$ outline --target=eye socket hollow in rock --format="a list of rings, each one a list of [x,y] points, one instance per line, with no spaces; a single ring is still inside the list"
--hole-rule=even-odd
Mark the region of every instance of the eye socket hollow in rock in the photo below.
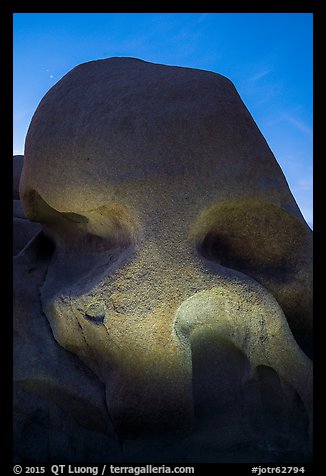
[[[116,203],[108,203],[101,206],[96,209],[81,211],[59,211],[50,206],[40,195],[36,190],[30,190],[24,193],[23,200],[24,210],[26,215],[29,220],[41,223],[47,236],[51,237],[57,246],[70,251],[99,252],[105,251],[111,249],[118,249],[126,248],[136,240],[137,228],[134,218],[124,207]]]
[[[227,238],[214,232],[208,232],[202,242],[197,245],[197,251],[204,257],[210,260],[214,260],[222,265],[228,266],[234,259],[230,243],[229,244]]]
[[[312,232],[299,215],[279,204],[268,202],[262,197],[244,197],[240,199],[220,201],[214,204],[200,214],[191,231],[193,243],[200,255],[227,268],[238,271],[254,279],[265,287],[276,299],[282,308],[296,340],[308,356],[312,355],[312,264]]]
[[[311,237],[307,226],[296,217],[280,207],[256,198],[248,197],[241,200],[231,200],[218,203],[202,213],[194,227],[193,234],[198,252],[206,258],[216,261],[225,266],[247,272],[255,277],[255,273],[275,275],[281,278],[284,271],[295,270],[310,258],[311,250]]]

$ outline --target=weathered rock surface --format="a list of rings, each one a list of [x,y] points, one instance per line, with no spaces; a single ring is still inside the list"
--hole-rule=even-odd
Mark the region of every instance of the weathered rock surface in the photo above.
[[[13,158],[13,198],[14,200],[18,200],[20,199],[19,192],[19,186],[21,174],[23,167],[23,162],[24,156],[22,155],[14,155]]]
[[[111,459],[115,461],[121,460],[121,447],[114,432],[105,404],[103,386],[95,376],[81,363],[77,357],[60,347],[54,339],[39,299],[39,290],[45,280],[51,246],[41,232],[36,236],[27,249],[14,260],[14,392],[14,445],[16,462],[64,462],[68,463],[105,462],[109,453]]]
[[[41,229],[40,225],[37,223],[33,223],[26,219],[19,217],[14,216],[13,219],[13,252],[14,256],[20,253],[20,252],[29,242]]]
[[[17,326],[29,315],[43,323],[37,334],[21,330],[16,360],[16,376],[23,372],[25,347],[38,349],[44,338],[56,350],[44,357],[47,379],[42,380],[42,404],[35,384],[24,386],[23,391],[35,396],[33,409],[46,405],[53,387],[60,396],[52,400],[60,409],[52,421],[42,427],[42,435],[58,427],[59,414],[68,411],[74,421],[63,424],[68,435],[73,425],[86,426],[78,411],[89,401],[103,413],[103,406],[82,385],[87,377],[105,403],[105,432],[89,421],[85,428],[102,436],[100,447],[112,444],[117,434],[124,451],[114,453],[124,461],[156,460],[205,462],[224,461],[261,461],[286,459],[292,451],[308,459],[312,404],[311,342],[312,262],[311,233],[296,204],[276,160],[230,80],[212,72],[153,64],[130,58],[113,58],[79,65],[65,76],[44,96],[32,120],[26,140],[24,169],[19,189],[25,216],[42,224],[44,235],[38,246],[32,244],[16,258]],[[59,375],[53,362],[59,354],[63,363],[68,355],[75,364]],[[27,269],[34,269],[43,276],[29,285],[25,284]],[[50,443],[52,455],[61,453],[56,437]],[[66,457],[76,458],[72,443],[66,447]],[[19,399],[18,410],[24,414],[25,392]],[[66,398],[73,391],[65,381],[73,382],[75,399]],[[34,303],[30,311],[21,294]],[[33,366],[27,379],[35,381]],[[17,426],[19,440],[24,417]],[[26,446],[16,454],[29,455]]]
[[[23,155],[15,155],[13,158],[13,254],[17,255],[36,234],[41,231],[41,227],[39,223],[34,223],[26,219],[24,212],[21,205],[19,194],[19,185],[23,164]]]

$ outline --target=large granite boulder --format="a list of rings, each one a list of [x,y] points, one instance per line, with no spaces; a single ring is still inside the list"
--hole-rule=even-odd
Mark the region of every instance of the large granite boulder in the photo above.
[[[123,450],[108,451],[107,460],[133,461],[150,460],[207,462],[228,461],[279,461],[294,453],[309,459],[312,405],[311,333],[312,321],[312,237],[272,153],[232,83],[223,76],[207,71],[154,64],[131,58],[112,58],[79,65],[63,77],[43,98],[34,115],[26,138],[24,167],[19,191],[27,219],[42,224],[43,232],[16,259],[16,326],[30,316],[43,327],[18,332],[23,344],[17,344],[16,379],[25,393],[19,393],[17,408],[26,417],[40,405],[39,397],[60,407],[55,418],[42,426],[41,438],[57,429],[61,412],[69,413],[89,444],[89,431],[96,432],[95,445],[104,451],[117,439]],[[82,416],[92,395],[89,384],[103,397],[91,404],[105,414],[103,430]],[[46,370],[25,369],[26,347],[36,356],[41,352],[40,343],[44,339],[54,350],[42,358]],[[22,451],[18,448],[18,456],[37,460],[37,439]],[[84,457],[73,452],[73,441],[65,446],[67,458],[78,462]],[[47,460],[58,453],[58,442],[54,437]],[[75,431],[70,421],[63,424],[66,434]],[[25,281],[29,269],[36,270],[35,282],[30,270],[30,287]],[[23,410],[25,400],[33,401],[33,410]],[[60,376],[56,366],[60,355],[63,364]],[[17,439],[24,423],[19,419]],[[101,453],[91,460],[103,458]],[[72,401],[66,396],[75,393]]]

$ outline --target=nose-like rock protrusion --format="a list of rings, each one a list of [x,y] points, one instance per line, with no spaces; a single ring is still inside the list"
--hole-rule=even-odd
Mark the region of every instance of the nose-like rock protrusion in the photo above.
[[[229,269],[229,277],[221,280],[219,285],[198,293],[183,302],[176,312],[174,324],[175,332],[183,343],[193,350],[198,344],[197,336],[201,335],[200,345],[204,349],[212,336],[218,336],[217,342],[228,342],[238,351],[247,357],[250,367],[244,372],[243,382],[251,378],[255,370],[262,367],[268,367],[274,369],[283,383],[290,386],[299,396],[303,403],[310,420],[310,436],[312,427],[312,364],[310,360],[301,350],[297,344],[290,330],[282,310],[272,295],[264,288],[252,279],[238,273],[233,273]],[[210,361],[206,365],[213,365]]]

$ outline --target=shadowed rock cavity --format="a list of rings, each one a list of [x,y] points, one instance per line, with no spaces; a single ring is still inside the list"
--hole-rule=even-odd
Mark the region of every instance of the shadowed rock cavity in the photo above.
[[[291,329],[298,342],[310,357],[312,353],[311,341],[312,325],[312,265],[311,232],[308,227],[303,227],[301,223],[285,210],[270,203],[261,201],[257,198],[252,197],[242,200],[230,200],[221,202],[202,214],[196,226],[197,250],[207,259],[217,262],[226,267],[238,270],[252,277],[272,292],[284,311]]]
[[[27,134],[20,194],[26,218],[42,225],[43,231],[15,260],[15,320],[17,331],[15,377],[18,386],[16,440],[21,442],[29,421],[43,421],[32,442],[16,448],[17,459],[53,461],[64,456],[71,462],[82,462],[87,450],[91,461],[109,461],[222,462],[285,461],[295,454],[309,461],[312,425],[311,311],[312,303],[311,233],[295,202],[276,160],[230,80],[208,71],[154,64],[131,58],[112,58],[79,65],[62,78],[43,98],[34,115]],[[26,368],[27,349],[40,364]],[[66,437],[64,443],[54,436],[61,424]],[[92,419],[81,415],[91,401]],[[52,243],[42,258],[40,243]],[[76,430],[84,450],[76,450]],[[47,452],[40,449],[44,438],[48,438]],[[60,423],[63,414],[71,416]],[[92,444],[89,431],[95,436]]]

